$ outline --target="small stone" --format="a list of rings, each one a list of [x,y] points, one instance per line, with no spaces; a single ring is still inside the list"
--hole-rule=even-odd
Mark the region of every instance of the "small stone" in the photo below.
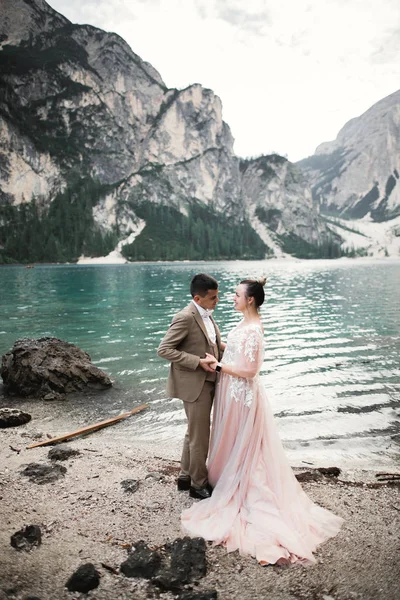
[[[161,555],[156,551],[150,550],[145,542],[141,540],[132,545],[132,549],[127,560],[122,563],[119,570],[127,577],[139,577],[147,579],[154,577],[161,564]]]
[[[65,466],[54,464],[56,465],[43,465],[39,463],[29,463],[21,473],[21,475],[29,477],[30,481],[39,484],[43,484],[55,481],[61,477],[63,477],[67,470]]]
[[[30,421],[32,417],[27,413],[17,409],[11,408],[0,408],[0,428],[4,428],[18,426],[26,423]]]
[[[48,458],[51,460],[57,460],[61,461],[68,460],[71,456],[75,456],[81,453],[77,450],[73,449],[66,445],[60,445],[51,449],[48,454]]]
[[[44,401],[61,401],[66,400],[66,396],[65,394],[61,394],[57,392],[49,392],[44,395],[43,398]]]
[[[180,594],[178,597],[179,600],[217,600],[218,595],[216,590],[207,590],[203,591],[186,591]]]
[[[156,577],[152,578],[151,581],[152,584],[158,587],[163,591],[169,591],[176,592],[181,590],[182,584],[182,580],[172,572],[166,568],[165,568],[159,572]]]
[[[41,432],[22,432],[21,435],[21,437],[29,438],[34,440],[38,440],[42,438],[44,434]]]
[[[333,467],[323,468],[322,467],[317,469],[322,475],[329,477],[337,477],[341,474],[341,469],[337,467]]]
[[[177,538],[171,545],[171,570],[179,576],[183,582],[201,578],[205,576],[207,571],[206,556],[206,548],[205,539],[198,537],[193,539],[187,536],[183,538]]]
[[[296,479],[300,482],[304,482],[318,481],[322,479],[322,474],[313,471],[313,472],[309,470],[309,471],[300,472],[295,475]]]
[[[146,480],[161,481],[165,480],[164,479],[164,475],[160,473],[156,472],[149,472],[145,477]]]
[[[41,543],[41,531],[39,526],[35,525],[29,525],[23,529],[16,532],[11,536],[11,546],[18,550],[24,550],[29,551],[35,546],[39,546]]]
[[[185,537],[176,539],[171,543],[167,543],[164,548],[170,557],[170,566],[164,565],[161,571],[152,579],[152,583],[161,589],[175,591],[179,589],[185,584],[196,581],[206,575],[206,546],[204,538],[195,538]]]
[[[100,575],[92,563],[85,563],[78,568],[71,576],[68,580],[66,584],[67,589],[72,592],[76,591],[77,592],[86,593],[95,588],[99,586],[100,580]]]
[[[138,490],[139,486],[139,481],[134,479],[126,479],[128,480],[124,480],[120,483],[125,492],[132,493],[136,492]]]

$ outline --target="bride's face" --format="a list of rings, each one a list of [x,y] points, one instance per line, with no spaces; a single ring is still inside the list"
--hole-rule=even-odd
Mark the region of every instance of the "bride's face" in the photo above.
[[[248,305],[248,301],[246,295],[246,286],[243,284],[239,284],[236,289],[234,297],[234,304],[235,310],[237,310],[241,312],[245,311]]]

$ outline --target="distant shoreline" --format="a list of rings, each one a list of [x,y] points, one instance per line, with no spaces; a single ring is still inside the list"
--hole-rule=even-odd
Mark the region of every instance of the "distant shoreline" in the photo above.
[[[252,262],[278,264],[303,263],[307,264],[324,262],[330,264],[341,262],[351,263],[355,262],[360,263],[373,263],[375,262],[382,263],[400,262],[400,256],[389,256],[385,257],[362,257],[314,258],[309,259],[292,257],[293,258],[276,258],[254,259],[227,259],[193,260],[165,260],[143,261],[127,261],[122,263],[98,262],[85,262],[81,263],[77,262],[53,263],[0,263],[0,267],[14,267],[31,268],[47,266],[77,266],[81,267],[90,266],[125,266],[141,264],[192,264],[227,263],[242,263],[247,264]]]

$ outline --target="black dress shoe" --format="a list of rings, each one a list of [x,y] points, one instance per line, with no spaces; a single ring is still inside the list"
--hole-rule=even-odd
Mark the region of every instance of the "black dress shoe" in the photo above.
[[[191,486],[191,480],[190,478],[178,477],[177,482],[177,487],[178,491],[189,491],[189,490]]]
[[[193,498],[203,500],[211,497],[211,494],[207,488],[208,487],[200,488],[195,488],[191,486],[190,487],[189,496]]]

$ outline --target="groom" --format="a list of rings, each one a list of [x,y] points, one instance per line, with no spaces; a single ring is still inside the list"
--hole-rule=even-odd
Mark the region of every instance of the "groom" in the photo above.
[[[158,348],[158,355],[172,362],[167,383],[167,395],[180,398],[183,402],[188,425],[184,441],[181,462],[181,470],[177,482],[178,490],[188,490],[191,497],[201,499],[209,498],[212,490],[208,483],[206,463],[210,432],[210,416],[215,388],[216,372],[209,367],[210,359],[205,358],[207,352],[220,360],[224,345],[221,341],[219,330],[211,315],[218,301],[218,282],[207,274],[200,273],[194,276],[191,282],[190,291],[193,299],[188,306],[175,315],[169,328]]]

